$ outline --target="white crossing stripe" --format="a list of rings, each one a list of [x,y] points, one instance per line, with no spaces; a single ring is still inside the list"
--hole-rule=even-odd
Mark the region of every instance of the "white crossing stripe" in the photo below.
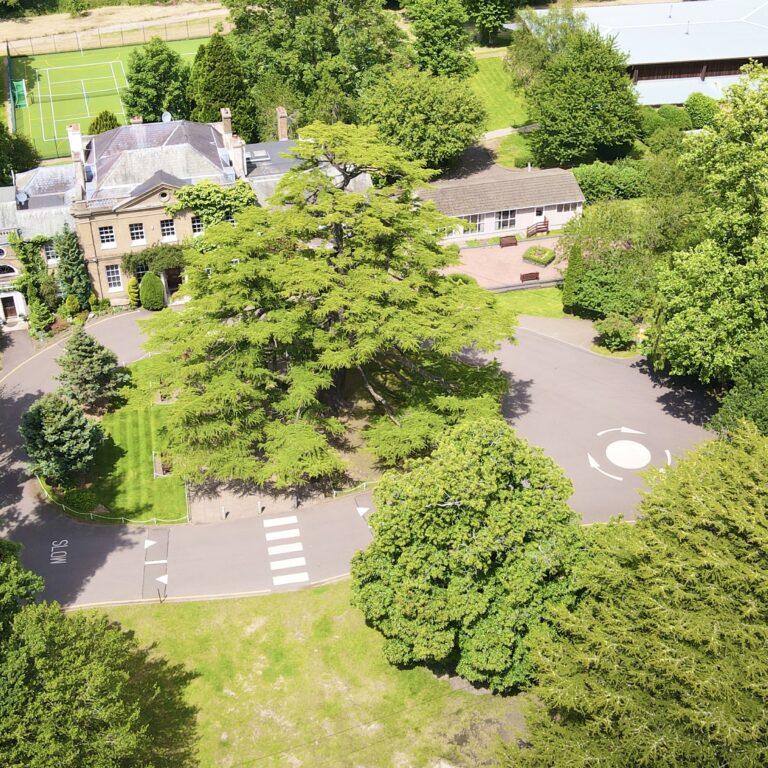
[[[282,531],[277,531],[264,534],[267,541],[273,541],[299,537],[301,531],[297,528],[293,529],[289,529]]]
[[[166,559],[162,559],[160,560],[149,560],[145,561],[144,566],[150,565],[165,564],[169,561]]]
[[[304,557],[299,557],[295,558],[292,558],[270,562],[270,570],[284,570],[290,568],[298,567],[307,565]]]
[[[293,543],[268,547],[268,555],[272,556],[285,554],[299,552],[303,552],[303,545],[300,543]]]
[[[284,525],[295,524],[297,523],[297,516],[284,516],[284,517],[265,519],[263,520],[263,524],[265,528],[275,527]]]
[[[309,582],[309,576],[307,572],[300,572],[302,573],[288,574],[273,577],[273,584],[276,586],[298,583]]]

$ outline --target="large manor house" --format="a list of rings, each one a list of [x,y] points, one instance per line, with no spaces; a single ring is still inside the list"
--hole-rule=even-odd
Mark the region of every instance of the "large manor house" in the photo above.
[[[289,139],[286,110],[277,107],[278,141],[246,144],[232,130],[231,110],[221,109],[221,122],[206,124],[184,121],[144,123],[139,120],[95,136],[82,136],[78,124],[67,127],[72,161],[16,174],[12,186],[0,188],[0,323],[21,323],[28,312],[23,295],[12,286],[22,269],[11,244],[13,238],[51,238],[42,249],[49,268],[55,270],[57,258],[51,239],[67,226],[76,232],[96,296],[117,306],[128,304],[127,281],[121,262],[124,255],[157,243],[182,243],[203,233],[203,224],[193,211],[182,211],[171,217],[167,210],[179,188],[205,180],[228,187],[241,178],[251,185],[261,205],[269,199],[281,177],[299,162],[285,153],[295,143]],[[426,193],[444,213],[468,221],[466,231],[459,226],[446,240],[459,243],[470,237],[519,233],[540,221],[555,229],[580,212],[584,198],[571,172],[558,169],[543,171],[508,170],[494,165],[477,172],[438,182]],[[168,302],[179,287],[183,277],[178,269],[167,269],[161,275]]]

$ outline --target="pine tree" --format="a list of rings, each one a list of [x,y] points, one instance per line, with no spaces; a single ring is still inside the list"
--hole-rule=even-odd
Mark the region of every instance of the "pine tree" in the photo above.
[[[90,124],[88,130],[88,135],[97,135],[113,129],[119,127],[120,123],[114,113],[108,110],[104,110],[98,114]]]
[[[117,356],[86,332],[82,325],[78,325],[66,344],[64,354],[56,360],[61,370],[58,379],[62,385],[62,393],[89,411],[96,411],[108,404],[116,395],[120,387],[127,383],[126,373],[118,366]]]
[[[87,309],[91,288],[90,277],[76,234],[66,225],[64,230],[53,239],[54,250],[58,259],[57,276],[65,301],[71,294],[76,297],[81,309]]]
[[[190,101],[193,105],[191,119],[201,122],[214,122],[220,120],[220,108],[227,107],[232,110],[233,130],[247,140],[254,134],[253,121],[246,98],[247,89],[242,68],[227,40],[220,33],[215,33],[206,45],[200,46],[192,66],[188,88]]]
[[[99,425],[89,421],[76,403],[58,393],[45,394],[27,410],[22,417],[20,429],[24,439],[26,451],[29,457],[31,471],[57,483],[70,479],[74,474],[87,468],[92,464],[97,448],[103,440],[103,434]]]
[[[35,294],[30,295],[27,299],[28,313],[28,323],[29,331],[35,336],[41,336],[45,335],[55,319],[54,315],[45,303]]]
[[[140,301],[142,307],[151,311],[157,311],[163,309],[165,305],[164,287],[161,280],[154,272],[148,271],[142,278],[139,289]]]

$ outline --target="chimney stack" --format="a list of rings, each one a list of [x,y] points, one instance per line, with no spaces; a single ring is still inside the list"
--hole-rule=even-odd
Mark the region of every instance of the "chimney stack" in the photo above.
[[[230,155],[233,169],[237,178],[245,178],[247,174],[245,147],[245,142],[236,134],[231,134],[231,140]]]
[[[84,155],[84,146],[79,124],[72,124],[67,126],[67,134],[69,142],[71,158],[73,162],[75,175],[75,200],[83,200],[85,196],[86,180],[85,176]]]
[[[233,134],[232,127],[232,117],[230,108],[224,106],[220,111],[221,116],[222,134],[223,134],[225,147],[230,148]]]
[[[277,127],[278,141],[287,141],[289,137],[288,134],[288,114],[284,106],[279,106],[276,108],[277,122]]]
[[[139,115],[135,115],[130,119],[130,123],[131,125],[135,125],[142,124],[143,122],[143,117]]]

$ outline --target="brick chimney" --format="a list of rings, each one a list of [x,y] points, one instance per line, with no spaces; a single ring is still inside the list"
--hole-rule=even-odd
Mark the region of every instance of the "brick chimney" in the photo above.
[[[224,137],[225,146],[229,146],[228,141],[231,141],[233,131],[232,128],[232,117],[230,108],[224,106],[220,111],[221,117],[222,133]]]
[[[231,134],[231,144],[229,151],[233,169],[237,178],[245,178],[247,173],[245,147],[245,143],[238,134]]]
[[[85,196],[86,180],[85,176],[84,155],[84,149],[83,140],[79,124],[72,124],[67,126],[67,134],[69,142],[70,154],[74,166],[75,182],[75,200],[83,200]]]
[[[277,122],[277,132],[279,141],[287,141],[289,137],[288,134],[288,114],[284,106],[279,106],[276,108]]]

